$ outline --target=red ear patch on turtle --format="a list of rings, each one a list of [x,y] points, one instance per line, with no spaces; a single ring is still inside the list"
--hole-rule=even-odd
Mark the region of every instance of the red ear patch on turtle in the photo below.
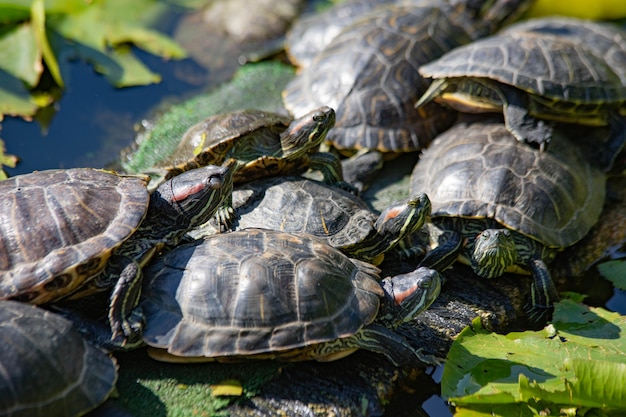
[[[206,188],[206,184],[202,182],[200,183],[190,184],[183,187],[177,187],[176,190],[172,190],[172,200],[176,202],[182,201],[192,196],[201,192]]]

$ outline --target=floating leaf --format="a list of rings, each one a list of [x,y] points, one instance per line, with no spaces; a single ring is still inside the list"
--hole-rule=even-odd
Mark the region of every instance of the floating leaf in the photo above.
[[[38,47],[31,24],[27,22],[11,28],[3,32],[0,38],[0,70],[24,82],[30,87],[34,87],[39,81],[43,68],[41,64],[41,53]]]
[[[598,269],[601,275],[608,280],[612,282],[615,287],[622,290],[626,290],[626,262],[623,260],[613,260],[602,263],[598,265]]]
[[[241,396],[243,393],[243,388],[239,380],[231,379],[221,381],[221,382],[217,384],[211,385],[212,392],[211,395],[214,396]]]
[[[0,180],[3,180],[7,178],[7,175],[2,168],[2,166],[6,166],[12,168],[14,168],[19,160],[16,156],[12,155],[6,154],[6,149],[3,141],[0,138]]]
[[[458,336],[449,353],[442,380],[442,394],[462,410],[458,415],[536,415],[550,409],[552,414],[568,409],[573,411],[589,408],[626,412],[626,365],[624,359],[626,352],[626,317],[598,308],[590,308],[567,300],[556,304],[552,324],[537,332],[531,331],[501,335],[486,331],[478,318]]]

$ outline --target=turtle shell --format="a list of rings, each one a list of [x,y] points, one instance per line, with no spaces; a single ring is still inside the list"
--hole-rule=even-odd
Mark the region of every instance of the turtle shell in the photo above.
[[[292,233],[307,233],[323,239],[332,246],[341,249],[361,242],[371,233],[378,216],[371,211],[363,200],[351,193],[324,183],[300,177],[275,177],[242,184],[233,191],[233,205],[236,221],[233,226],[237,229],[252,228],[264,228]],[[207,231],[212,234],[219,231],[215,228]],[[206,234],[207,230],[201,230],[200,234]]]
[[[584,21],[574,25],[575,19],[541,19],[514,25],[500,33],[454,49],[433,62],[423,65],[419,70],[422,75],[434,79],[468,77],[489,79],[518,88],[528,93],[553,100],[552,106],[567,110],[573,114],[580,112],[589,112],[600,105],[615,105],[625,107],[626,95],[625,72],[621,68],[626,67],[626,42],[617,29],[610,29],[601,24]],[[589,105],[586,109],[582,104]],[[572,104],[582,105],[577,107]]]
[[[103,402],[113,390],[117,377],[117,367],[115,361],[101,350],[91,345],[74,329],[69,321],[62,317],[32,305],[6,300],[0,302],[0,381],[0,416],[29,417],[37,415],[58,416],[77,416],[85,414]]]
[[[605,176],[589,164],[574,145],[561,136],[553,137],[553,146],[544,152],[517,141],[500,121],[468,124],[458,124],[443,134],[425,151],[413,171],[411,179],[411,190],[428,193],[432,204],[432,218],[443,216],[453,217],[493,219],[504,226],[536,240],[549,247],[560,248],[570,246],[585,236],[598,219],[602,210],[605,194]]]
[[[383,292],[378,282],[378,269],[368,264],[351,259],[315,237],[261,229],[247,229],[210,237],[180,246],[153,261],[144,271],[144,287],[140,304],[146,318],[144,341],[150,346],[165,349],[174,356],[215,358],[248,355],[285,357],[289,351],[353,335],[376,317]]]
[[[255,157],[265,152],[272,155],[281,150],[281,144],[277,137],[292,123],[289,117],[275,113],[258,110],[239,110],[228,113],[211,116],[189,128],[185,133],[175,151],[166,158],[159,162],[158,167],[180,167],[184,171],[197,167],[211,164],[220,165],[227,157],[228,153],[249,152],[256,148]]]
[[[77,168],[64,170],[48,170],[17,176],[1,182],[0,187],[0,241],[0,299],[12,298],[39,304],[59,299],[72,292],[103,269],[112,251],[121,245],[138,227],[146,214],[150,196],[146,190],[147,176],[122,176],[102,170]]]
[[[453,113],[437,105],[423,107],[421,113],[413,105],[428,86],[428,82],[421,77],[417,71],[419,66],[436,58],[457,45],[471,41],[469,35],[450,27],[430,33],[430,25],[433,20],[441,21],[442,26],[448,22],[445,12],[435,7],[396,7],[376,8],[377,13],[363,18],[343,29],[320,54],[289,83],[283,93],[285,106],[296,118],[323,103],[335,109],[337,117],[335,125],[326,138],[339,149],[354,149],[367,148],[387,152],[400,152],[413,151],[426,146],[435,135],[450,126],[453,121]],[[338,78],[332,74],[342,74]]]
[[[376,8],[345,28],[288,84],[283,93],[286,108],[296,117],[324,104],[335,109],[337,116],[335,127],[328,133],[327,140],[339,149],[374,149],[384,152],[408,152],[420,149],[428,144],[433,137],[450,126],[454,120],[454,113],[430,102],[417,110],[413,105],[430,84],[418,72],[419,67],[439,57],[448,51],[486,34],[493,28],[489,17],[478,17],[475,10],[469,10],[480,2],[458,2],[454,5],[443,2],[425,2],[394,4]],[[509,2],[512,9],[520,2]]]

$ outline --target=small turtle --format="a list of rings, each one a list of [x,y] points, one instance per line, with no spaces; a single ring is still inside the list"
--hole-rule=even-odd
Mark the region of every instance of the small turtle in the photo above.
[[[607,159],[611,159],[619,152],[626,137],[626,70],[626,34],[618,28],[604,24],[574,19],[551,18],[519,23],[498,34],[455,49],[436,60],[419,68],[421,74],[434,80],[429,88],[415,104],[418,108],[434,100],[465,112],[504,112],[506,126],[520,141],[534,143],[544,146],[552,135],[552,125],[544,121],[553,121],[595,126],[611,125],[616,137],[609,147]]]
[[[136,339],[141,330],[141,316],[130,313],[138,301],[141,279],[141,267],[165,245],[174,245],[190,229],[208,221],[232,190],[232,174],[236,161],[230,160],[222,166],[207,166],[171,178],[150,195],[146,188],[148,177],[138,176],[124,176],[105,171],[85,168],[49,170],[19,176],[0,182],[0,259],[0,299],[13,299],[38,304],[56,301],[68,296],[79,297],[93,292],[114,288],[111,298],[109,316],[113,337],[123,343]]]
[[[509,17],[528,0],[496,1],[494,6],[484,8],[486,1],[432,1],[401,2],[376,8],[342,30],[321,53],[288,84],[283,93],[286,108],[297,118],[322,104],[333,107],[337,113],[337,122],[326,138],[335,148],[347,150],[374,149],[383,152],[411,152],[423,148],[439,133],[451,126],[455,119],[455,113],[431,103],[416,110],[414,103],[426,90],[430,83],[417,72],[420,66],[437,58],[453,48],[494,32]]]
[[[576,147],[561,136],[553,136],[554,145],[544,152],[523,144],[516,140],[500,120],[468,124],[458,124],[443,134],[425,151],[412,173],[411,191],[428,193],[432,203],[432,223],[434,227],[451,234],[459,234],[465,239],[461,259],[468,263],[477,275],[487,278],[497,277],[506,272],[531,273],[533,277],[532,298],[530,305],[531,318],[538,320],[549,311],[552,302],[558,297],[547,266],[559,250],[571,245],[583,238],[599,218],[605,199],[605,176],[585,160]],[[433,250],[421,264],[430,267],[441,258],[451,256],[442,244],[443,250]]]
[[[304,234],[298,235],[263,229],[247,229],[219,235],[215,235],[177,247],[147,266],[141,305],[146,317],[144,341],[153,348],[152,355],[157,359],[173,361],[264,359],[269,358],[290,361],[312,360],[329,361],[341,358],[360,348],[383,354],[395,365],[416,365],[429,359],[423,357],[391,329],[423,311],[432,303],[440,291],[441,277],[436,271],[425,268],[379,282],[379,269],[370,264],[350,258],[318,238]]]
[[[339,159],[330,153],[318,152],[319,146],[336,120],[334,110],[328,107],[321,107],[295,120],[279,114],[258,110],[243,110],[212,116],[193,126],[184,134],[176,151],[158,163],[156,167],[164,170],[166,179],[193,168],[210,164],[220,164],[227,158],[236,158],[239,164],[233,179],[234,183],[246,182],[254,179],[288,173],[298,173],[310,168],[321,170],[327,183],[341,183],[343,179]]]
[[[421,194],[407,200],[390,205],[380,215],[376,215],[360,198],[346,191],[309,179],[298,177],[279,177],[259,180],[236,187],[233,193],[233,205],[236,221],[232,229],[263,228],[294,233],[307,233],[318,237],[350,256],[361,260],[378,264],[384,253],[409,234],[422,227],[430,213],[430,202],[425,194]],[[210,230],[201,230],[199,234],[192,232],[192,236],[197,237],[202,234],[218,232],[215,227]]]
[[[101,350],[88,343],[72,326],[71,322],[60,316],[33,305],[12,301],[0,301],[0,417],[63,416],[67,417],[80,416],[95,408],[107,398],[113,390],[117,379],[117,366],[115,360]]]

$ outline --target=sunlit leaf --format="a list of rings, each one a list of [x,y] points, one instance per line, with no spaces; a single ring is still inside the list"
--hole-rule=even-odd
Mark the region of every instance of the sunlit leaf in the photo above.
[[[9,168],[14,168],[19,160],[16,156],[12,155],[6,154],[6,149],[3,141],[0,138],[0,180],[6,179],[7,175],[2,168],[4,166],[11,167]]]
[[[622,290],[626,290],[626,262],[623,260],[615,260],[602,263],[598,265],[598,269],[602,276],[613,283],[614,286]]]
[[[243,388],[240,381],[233,379],[225,380],[217,384],[211,385],[212,392],[211,393],[212,396],[241,396],[243,393]]]
[[[531,331],[501,335],[489,332],[482,327],[480,320],[476,320],[458,336],[449,353],[442,380],[442,395],[459,407],[490,415],[526,415],[529,406],[538,412],[547,407],[557,411],[565,409],[579,410],[583,408],[619,409],[626,413],[626,365],[624,359],[626,352],[626,317],[598,308],[591,308],[567,300],[556,304],[552,324],[540,331]],[[500,414],[502,407],[507,411]]]
[[[62,87],[64,85],[57,60],[51,48],[46,35],[45,19],[44,0],[34,0],[32,4],[31,13],[31,21],[35,38],[44,60],[53,78],[58,85]]]
[[[0,70],[5,72],[10,75],[23,81],[30,87],[34,87],[38,82],[43,69],[41,62],[41,53],[37,45],[36,40],[30,23],[23,23],[4,32],[0,39]]]
[[[39,107],[36,99],[30,93],[23,82],[16,78],[4,72],[0,71],[0,115],[21,116],[27,118],[32,117]]]

